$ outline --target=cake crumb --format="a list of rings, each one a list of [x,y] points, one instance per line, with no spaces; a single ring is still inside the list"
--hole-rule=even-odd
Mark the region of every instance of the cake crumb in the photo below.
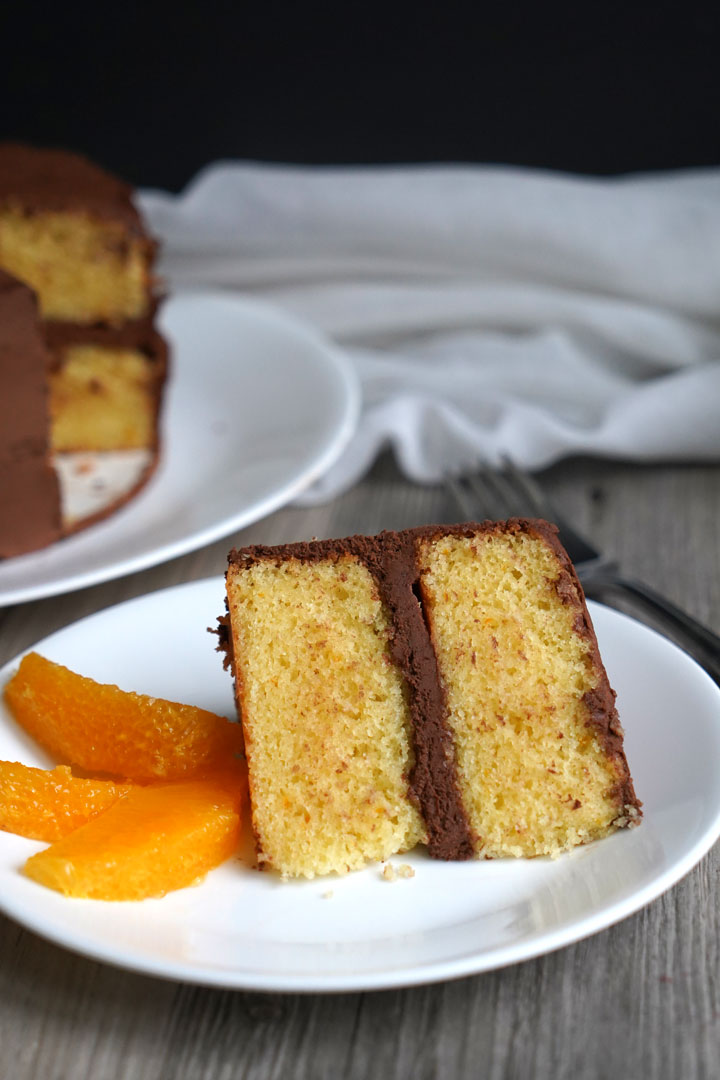
[[[322,896],[323,899],[329,899],[333,898],[334,894],[334,890],[330,889],[323,893]]]
[[[415,877],[415,870],[408,864],[401,864],[397,866],[387,862],[383,867],[381,873],[382,878],[387,881],[394,881],[398,878],[408,879]]]

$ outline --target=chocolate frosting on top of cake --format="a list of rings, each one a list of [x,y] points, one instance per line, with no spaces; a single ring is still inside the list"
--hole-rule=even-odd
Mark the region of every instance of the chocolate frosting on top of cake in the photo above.
[[[118,221],[134,234],[141,237],[146,235],[142,220],[132,201],[132,187],[82,156],[65,150],[40,148],[14,143],[0,143],[0,203],[12,203],[29,212],[48,211],[86,212],[99,218]]]

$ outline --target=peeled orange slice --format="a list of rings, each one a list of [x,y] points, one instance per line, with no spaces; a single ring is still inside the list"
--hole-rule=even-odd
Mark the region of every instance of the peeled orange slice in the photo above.
[[[161,896],[169,891],[193,884],[235,851],[239,833],[239,794],[229,792],[227,782],[210,779],[135,788],[99,817],[30,858],[25,865],[25,873],[34,880],[68,896],[107,900],[133,900]]]
[[[52,842],[71,833],[107,809],[129,792],[131,786],[118,784],[111,781],[74,778],[68,766],[59,766],[53,770],[45,770],[11,762],[0,761],[0,829],[38,840]]]
[[[97,683],[35,653],[24,656],[17,671],[5,688],[6,701],[18,723],[55,759],[90,773],[102,773],[143,782],[189,778],[232,760],[242,749],[241,726],[203,709],[121,690],[116,686]]]

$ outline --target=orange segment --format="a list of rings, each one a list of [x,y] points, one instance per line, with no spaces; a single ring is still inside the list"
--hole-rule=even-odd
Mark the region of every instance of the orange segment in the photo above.
[[[239,833],[239,795],[229,793],[225,783],[208,779],[134,789],[99,817],[29,859],[23,868],[29,877],[68,896],[108,900],[132,900],[161,896],[169,891],[193,884],[235,851]]]
[[[68,766],[59,766],[53,770],[45,770],[16,763],[0,761],[0,829],[18,834],[32,839],[53,842],[82,826],[111,806],[130,791],[130,786],[107,781],[73,778]]]
[[[242,750],[241,726],[202,709],[121,690],[116,686],[96,683],[32,652],[23,658],[18,670],[5,688],[5,698],[18,723],[56,759],[91,773],[103,773],[143,782],[189,778],[229,760]]]

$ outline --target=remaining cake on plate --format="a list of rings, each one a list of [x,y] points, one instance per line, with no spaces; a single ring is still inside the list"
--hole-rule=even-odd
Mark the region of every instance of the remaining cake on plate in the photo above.
[[[132,189],[81,156],[59,150],[38,149],[15,144],[0,144],[0,267],[33,289],[37,297],[44,339],[50,353],[49,386],[49,445],[53,452],[146,450],[148,462],[135,489],[144,483],[156,462],[158,450],[158,417],[167,368],[167,347],[153,325],[157,304],[153,291],[153,264],[156,248],[132,202]],[[19,373],[22,361],[16,358],[15,371]]]
[[[306,876],[355,868],[425,842],[432,856],[446,858],[554,855],[638,821],[640,812],[624,754],[622,731],[580,584],[552,526],[540,521],[514,520],[507,522],[429,527],[398,533],[232,551],[227,576],[228,615],[221,619],[221,641],[235,678],[237,703],[244,730],[259,864],[287,875]]]

